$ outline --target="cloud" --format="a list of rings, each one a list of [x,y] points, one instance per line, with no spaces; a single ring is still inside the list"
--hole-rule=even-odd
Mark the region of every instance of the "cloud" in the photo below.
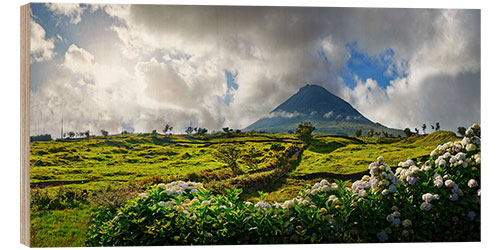
[[[93,74],[96,69],[94,67],[94,57],[91,53],[84,49],[79,47],[72,43],[68,48],[65,54],[63,66],[71,72],[80,74],[88,76],[91,74]]]
[[[79,3],[46,3],[47,8],[51,11],[56,15],[63,16],[69,17],[71,25],[72,24],[77,24],[81,22],[81,17],[86,7],[81,6]]]
[[[424,122],[430,124],[439,120],[443,129],[452,129],[480,119],[480,12],[476,10],[325,8],[138,5],[113,5],[91,4],[87,13],[82,11],[83,5],[46,5],[56,14],[70,17],[69,23],[80,23],[82,16],[101,10],[114,20],[105,30],[107,35],[116,37],[119,42],[100,46],[118,46],[120,55],[93,54],[85,45],[71,45],[63,56],[62,62],[54,73],[62,79],[53,80],[48,75],[41,92],[34,93],[41,108],[56,104],[61,97],[50,91],[63,90],[75,95],[74,100],[80,100],[67,106],[81,113],[88,107],[94,107],[87,115],[73,117],[77,124],[91,124],[96,128],[107,128],[111,132],[130,127],[137,131],[148,132],[153,129],[159,130],[168,122],[180,133],[189,122],[215,131],[225,126],[243,128],[263,117],[307,83],[319,84],[349,102],[367,118],[385,125],[399,128],[420,126]],[[385,72],[395,80],[383,85],[369,77],[361,79],[354,74],[356,84],[352,89],[346,86],[342,75],[351,56],[347,46],[355,41],[358,51],[376,59],[389,49],[395,52],[389,57],[383,57],[388,66]],[[47,42],[37,53],[40,58],[48,58],[51,50],[45,33],[38,37]],[[238,89],[228,89],[224,72],[231,72]],[[98,59],[105,57],[119,58],[116,64],[106,64]],[[223,102],[229,92],[232,97],[232,102]],[[44,127],[50,127],[60,122],[58,118]],[[87,103],[77,96],[93,100]]]
[[[32,19],[31,18],[30,41],[30,53],[31,63],[36,62],[41,62],[46,61],[52,59],[55,54],[54,49],[55,47],[53,39],[46,39],[46,32],[43,27]]]
[[[329,119],[327,118],[331,118],[334,114],[334,112],[332,111],[330,111],[328,112],[323,115],[323,117]]]
[[[305,115],[296,111],[292,112],[280,111],[274,111],[264,116],[264,117],[269,118],[277,117],[288,118],[295,118],[300,116],[304,116]]]

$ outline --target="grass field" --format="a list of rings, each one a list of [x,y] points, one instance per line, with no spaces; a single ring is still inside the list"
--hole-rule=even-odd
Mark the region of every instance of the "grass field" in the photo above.
[[[91,214],[101,206],[116,207],[145,188],[149,184],[166,180],[197,178],[208,185],[217,186],[247,179],[251,181],[259,179],[259,189],[268,192],[268,201],[282,201],[294,197],[304,185],[319,180],[313,175],[330,174],[352,174],[366,171],[369,163],[373,161],[380,155],[384,156],[388,165],[395,166],[399,161],[428,155],[438,144],[457,139],[452,132],[441,131],[425,136],[416,136],[409,138],[362,138],[336,136],[316,135],[312,143],[304,151],[296,152],[301,155],[285,175],[270,175],[276,171],[277,154],[272,148],[281,146],[285,148],[302,144],[292,135],[249,133],[225,135],[226,134],[196,136],[135,134],[44,142],[31,142],[31,164],[30,179],[33,187],[43,187],[32,189],[31,219],[31,246],[36,247],[59,246],[83,246]],[[232,176],[230,168],[215,159],[214,152],[226,144],[241,150],[243,155],[251,153],[258,159],[257,166],[252,169],[243,162],[238,162],[244,173],[238,177]],[[253,189],[241,195],[244,199],[255,200],[259,197],[258,190]],[[65,181],[76,182],[65,185]],[[310,174],[312,178],[303,178]]]

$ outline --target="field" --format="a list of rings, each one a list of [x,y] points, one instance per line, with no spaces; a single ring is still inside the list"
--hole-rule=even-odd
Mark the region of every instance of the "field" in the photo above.
[[[181,180],[201,182],[216,193],[223,193],[224,189],[234,186],[243,189],[240,199],[256,202],[262,197],[260,191],[267,193],[267,202],[281,202],[296,197],[304,185],[315,183],[322,179],[356,180],[367,173],[368,165],[380,156],[384,157],[387,164],[393,168],[401,161],[425,157],[440,144],[458,139],[453,132],[440,131],[424,136],[415,136],[408,138],[377,138],[317,135],[307,148],[292,135],[255,133],[203,135],[162,135],[140,134],[117,135],[105,137],[99,136],[82,139],[69,139],[54,141],[31,143],[31,243],[33,247],[64,246],[84,246],[92,214],[104,207],[113,211],[154,184]],[[243,172],[236,176],[227,165],[216,159],[214,153],[226,145],[240,150],[242,153],[238,164]],[[251,164],[245,161],[245,156],[257,159]]]

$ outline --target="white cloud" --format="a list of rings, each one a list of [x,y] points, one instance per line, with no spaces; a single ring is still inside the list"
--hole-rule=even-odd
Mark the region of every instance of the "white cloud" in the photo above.
[[[70,18],[70,23],[73,24],[77,24],[81,22],[81,17],[85,9],[86,8],[82,6],[81,7],[79,3],[46,3],[47,8],[57,15],[65,16]]]
[[[329,119],[327,118],[331,118],[334,114],[334,112],[332,111],[330,111],[328,112],[323,115],[323,117]]]
[[[94,66],[94,57],[91,53],[84,49],[79,47],[74,44],[71,44],[65,53],[64,62],[62,66],[74,73],[82,74],[88,76],[94,73],[95,69]]]
[[[46,32],[43,27],[32,19],[31,18],[30,41],[30,52],[31,62],[35,61],[36,62],[41,62],[46,61],[52,59],[55,54],[54,49],[55,47],[53,39],[46,39]]]
[[[270,118],[276,117],[289,118],[294,118],[305,115],[296,111],[292,112],[280,111],[275,111],[268,114],[263,116],[263,117]]]

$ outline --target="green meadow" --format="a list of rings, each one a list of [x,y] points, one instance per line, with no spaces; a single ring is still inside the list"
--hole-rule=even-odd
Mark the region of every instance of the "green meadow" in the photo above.
[[[152,184],[176,180],[189,180],[201,182],[217,191],[234,185],[243,188],[242,198],[251,201],[259,200],[259,190],[268,193],[267,200],[272,201],[283,201],[295,197],[304,185],[316,182],[320,179],[347,176],[361,174],[367,170],[368,164],[381,155],[390,166],[396,166],[398,162],[408,159],[417,159],[427,155],[439,144],[458,139],[453,132],[440,131],[428,135],[413,136],[409,138],[389,138],[316,135],[307,149],[294,135],[255,133],[239,133],[204,135],[168,135],[134,134],[107,136],[97,136],[86,139],[69,139],[53,141],[35,142],[30,143],[31,221],[31,247],[67,246],[84,246],[86,234],[93,213],[104,207],[113,210],[123,205],[126,200],[136,196]],[[238,175],[234,174],[228,166],[215,157],[215,152],[224,146],[238,149],[241,153],[237,162],[242,172]],[[253,158],[252,165],[244,159]]]

